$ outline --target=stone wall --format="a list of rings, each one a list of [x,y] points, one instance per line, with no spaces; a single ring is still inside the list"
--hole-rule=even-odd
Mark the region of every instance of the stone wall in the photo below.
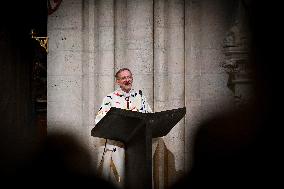
[[[157,0],[104,0],[88,1],[64,0],[58,10],[48,17],[49,52],[48,57],[48,107],[47,111],[48,127],[48,132],[63,131],[73,133],[87,145],[94,156],[94,167],[98,159],[96,152],[101,140],[90,136],[90,131],[94,126],[94,118],[104,96],[115,89],[114,72],[123,67],[128,67],[133,71],[134,81],[134,88],[143,90],[153,110],[160,111],[187,106],[187,113],[185,118],[176,125],[167,136],[153,140],[153,171],[155,187],[164,188],[174,182],[177,178],[190,169],[192,161],[192,148],[195,130],[202,120],[224,110],[234,107],[234,95],[227,86],[228,76],[220,65],[224,61],[223,44],[226,33],[230,29],[233,18],[234,1],[224,1],[220,0],[212,1],[192,1],[173,0],[169,1]]]

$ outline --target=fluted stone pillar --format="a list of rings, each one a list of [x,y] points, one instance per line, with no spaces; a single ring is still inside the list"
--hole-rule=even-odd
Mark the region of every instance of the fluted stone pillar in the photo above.
[[[134,80],[133,87],[136,89],[141,89],[146,97],[151,107],[153,108],[153,0],[138,1],[140,0],[128,0],[127,3],[126,18],[127,22],[126,33],[126,54],[124,66],[129,67],[132,71],[134,76]]]
[[[88,135],[87,130],[83,126],[83,111],[82,107],[83,103],[83,62],[84,64],[82,45],[83,29],[82,17],[83,19],[82,8],[82,2],[74,0],[75,1],[63,1],[61,6],[53,15],[49,15],[48,19],[49,52],[47,58],[47,133],[58,132],[65,132],[75,134],[82,141],[84,141]]]
[[[185,92],[187,112],[186,116],[185,139],[186,148],[185,146],[186,167],[189,171],[192,163],[192,160],[195,131],[202,122],[205,119],[227,110],[233,108],[233,95],[227,86],[227,82],[228,76],[221,67],[221,63],[224,59],[224,54],[222,48],[224,38],[230,22],[230,8],[232,5],[233,1],[186,1],[185,8],[185,36],[185,60],[186,64],[185,68],[186,78]]]
[[[170,1],[161,1],[155,1],[154,6],[154,55],[154,107],[155,111],[160,111],[179,108],[180,107],[184,107],[185,100],[184,91],[185,84],[184,75],[184,69],[185,65],[184,58],[184,1],[180,0]],[[161,158],[154,161],[155,166],[159,167],[155,169],[161,169],[155,176],[158,177],[159,183],[158,187],[162,188],[167,186],[177,179],[177,177],[181,175],[184,170],[184,120],[181,120],[171,131],[167,136],[163,137],[163,142],[158,144],[160,148],[167,148],[165,149],[160,149],[156,153],[163,152],[157,157]],[[167,153],[163,153],[166,149]],[[165,177],[169,180],[164,180]]]

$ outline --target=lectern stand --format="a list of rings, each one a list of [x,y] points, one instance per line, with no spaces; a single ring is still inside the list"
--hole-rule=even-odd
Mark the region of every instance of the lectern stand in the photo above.
[[[184,116],[186,112],[186,107],[182,108],[176,109],[153,113],[143,113],[120,109],[112,107],[110,110],[91,131],[91,136],[120,141],[125,144],[125,188],[134,189],[148,189],[152,188],[152,138],[165,136]]]

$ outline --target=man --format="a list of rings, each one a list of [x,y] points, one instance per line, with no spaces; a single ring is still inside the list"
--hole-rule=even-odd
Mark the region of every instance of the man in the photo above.
[[[105,97],[95,119],[95,124],[97,124],[107,113],[110,109],[112,107],[145,113],[152,112],[152,111],[146,99],[141,90],[135,91],[132,87],[133,79],[131,71],[127,68],[122,68],[115,74],[116,82],[119,88]],[[99,171],[105,179],[109,180],[113,182],[118,186],[123,186],[124,170],[124,147],[122,143],[117,141],[110,140],[106,140],[104,145],[100,148],[100,152],[102,152],[101,158],[99,164]]]

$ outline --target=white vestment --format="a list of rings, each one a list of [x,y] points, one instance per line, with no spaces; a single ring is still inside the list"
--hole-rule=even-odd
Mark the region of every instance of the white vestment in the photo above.
[[[125,153],[123,144],[121,142],[110,140],[108,139],[106,143],[101,145],[99,149],[99,171],[102,176],[106,179],[112,182],[119,187],[123,187],[124,179],[124,167]],[[145,113],[153,112],[147,102],[146,97],[142,94],[141,90],[137,91],[132,89],[127,93],[119,89],[109,94],[104,98],[101,106],[96,116],[95,121],[96,125],[106,114],[110,109],[112,107]]]

